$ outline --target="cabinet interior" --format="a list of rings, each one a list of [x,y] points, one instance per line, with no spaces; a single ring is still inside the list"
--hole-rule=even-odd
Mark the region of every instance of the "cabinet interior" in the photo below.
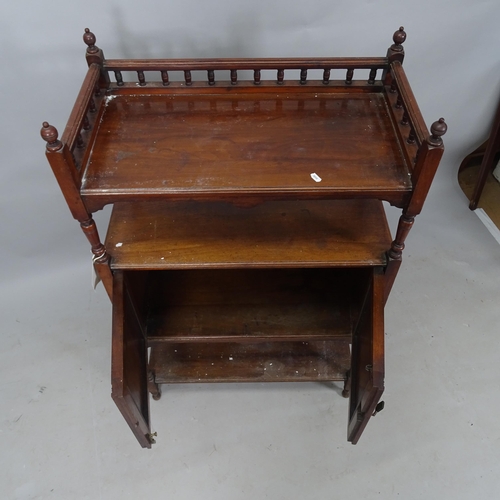
[[[150,370],[154,371],[156,383],[181,382],[304,380],[344,380],[350,364],[350,345],[371,280],[372,268],[339,269],[331,268],[305,268],[301,269],[212,269],[148,271],[122,271],[126,292],[148,346],[151,347]]]

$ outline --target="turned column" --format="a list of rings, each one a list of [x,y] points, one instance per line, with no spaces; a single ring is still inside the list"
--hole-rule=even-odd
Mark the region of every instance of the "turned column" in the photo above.
[[[110,298],[112,298],[112,274],[109,265],[109,256],[106,251],[105,246],[101,243],[95,222],[87,210],[79,193],[79,176],[71,153],[66,145],[58,139],[58,132],[56,128],[45,121],[42,125],[41,134],[42,139],[46,141],[46,155],[73,217],[79,221],[81,227],[91,246],[94,267]]]
[[[413,172],[415,180],[411,197],[399,220],[395,238],[388,253],[388,263],[385,274],[386,278],[385,293],[385,300],[387,300],[402,261],[402,254],[405,247],[405,241],[414,223],[416,215],[420,213],[444,150],[443,145],[442,136],[447,132],[447,126],[444,119],[442,118],[432,124],[430,136],[420,146],[415,167]]]

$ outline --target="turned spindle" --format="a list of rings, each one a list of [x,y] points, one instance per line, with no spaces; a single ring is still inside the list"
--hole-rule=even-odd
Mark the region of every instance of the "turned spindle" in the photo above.
[[[259,85],[261,82],[261,71],[260,69],[256,69],[255,71],[254,69],[254,83],[255,85]]]
[[[168,71],[164,71],[166,70],[162,71],[161,70],[161,74],[162,82],[164,86],[168,86],[169,84],[169,80]]]
[[[124,86],[123,79],[121,71],[114,71],[115,76],[116,80],[118,86]]]
[[[99,52],[99,48],[95,45],[96,39],[95,35],[87,28],[85,28],[85,33],[84,31],[83,39],[84,43],[88,46],[86,50],[88,54],[95,54]]]
[[[352,84],[353,77],[354,73],[354,69],[348,69],[346,74],[346,78],[345,83],[349,85]]]
[[[76,137],[76,145],[78,149],[83,149],[85,145],[83,138],[82,139],[81,133],[78,133]]]
[[[214,70],[208,70],[207,72],[209,86],[210,84],[211,86],[215,84],[215,74]]]
[[[42,139],[47,142],[46,147],[47,151],[53,152],[62,149],[62,142],[58,140],[58,132],[56,128],[47,122],[43,122],[41,131],[40,132]]]
[[[431,129],[431,135],[428,140],[429,143],[434,146],[442,146],[443,142],[441,137],[446,133],[447,129],[447,125],[445,122],[444,118],[440,118],[440,119],[432,124]]]
[[[325,69],[323,72],[323,76],[322,83],[326,85],[327,84],[329,83],[330,77],[330,69]]]
[[[144,86],[146,85],[145,74],[144,76],[144,71],[140,70],[138,71],[137,72],[139,84],[140,86]]]
[[[83,119],[82,128],[86,131],[90,130],[91,126],[90,122],[87,115],[85,115]]]
[[[301,69],[300,74],[300,83],[301,85],[305,85],[307,81],[307,69]]]
[[[184,73],[185,82],[187,86],[193,85],[192,84],[192,80],[191,71],[189,70],[185,70]]]
[[[278,69],[277,72],[277,82],[279,85],[283,84],[284,80],[284,69]]]
[[[405,112],[404,110],[403,114],[401,121],[401,124],[405,126],[409,124],[409,118],[408,114],[405,109]]]
[[[369,75],[368,84],[374,84],[376,79],[377,70],[378,69],[375,68],[371,69]]]
[[[232,86],[237,84],[237,70],[235,69],[231,69],[230,72],[230,78]]]
[[[414,144],[416,140],[416,135],[414,129],[412,128],[408,136],[407,141],[408,144]],[[415,160],[413,161],[416,161],[416,157]]]

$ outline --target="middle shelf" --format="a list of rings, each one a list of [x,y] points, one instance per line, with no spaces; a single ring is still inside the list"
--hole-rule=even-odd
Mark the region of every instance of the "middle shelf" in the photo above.
[[[111,257],[111,269],[146,269],[150,270],[212,268],[352,267],[386,265],[386,252],[391,248],[391,238],[381,200],[368,199],[339,199],[335,200],[271,201],[248,208],[239,207],[223,202],[178,202],[167,200],[130,203],[118,203],[114,206],[105,245]]]

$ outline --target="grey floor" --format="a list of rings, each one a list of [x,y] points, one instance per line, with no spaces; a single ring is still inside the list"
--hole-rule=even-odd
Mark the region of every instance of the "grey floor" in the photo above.
[[[0,81],[0,215],[0,500],[67,499],[111,500],[134,499],[373,499],[495,499],[500,497],[500,245],[468,206],[455,178],[461,159],[484,140],[499,96],[499,3],[456,0],[452,9],[449,2],[384,0],[379,2],[315,0],[306,3],[220,0],[209,3],[141,1],[141,10],[131,0],[71,2],[48,0],[41,2],[4,2],[0,7],[2,74]],[[43,119],[63,127],[84,74],[82,31],[86,25],[95,31],[107,57],[200,57],[211,56],[384,55],[393,32],[403,22],[408,31],[405,67],[427,123],[444,116],[451,127],[445,139],[446,153],[425,206],[409,236],[402,267],[386,309],[386,409],[372,420],[356,447],[346,442],[347,401],[338,395],[338,387],[326,384],[261,384],[168,386],[159,402],[152,401],[152,426],[159,436],[153,450],[140,449],[110,397],[110,343],[111,307],[102,287],[92,291],[89,247],[77,224],[72,219],[42,153],[44,147],[38,133]],[[102,233],[109,211],[96,215]],[[392,226],[400,214],[390,209]]]
[[[371,421],[358,445],[346,443],[347,401],[340,397],[337,388],[322,383],[165,386],[162,400],[152,403],[152,423],[159,442],[149,451],[140,449],[110,398],[110,305],[102,288],[91,291],[88,258],[80,255],[44,272],[21,274],[19,278],[0,284],[2,315],[1,384],[0,479],[6,499],[65,499],[192,498],[345,498],[343,491],[356,498],[455,499],[496,498],[500,490],[499,359],[498,335],[500,322],[499,291],[500,246],[471,211],[455,184],[438,179],[428,204],[409,237],[404,263],[386,310],[386,409]],[[75,245],[84,244],[75,228]]]

